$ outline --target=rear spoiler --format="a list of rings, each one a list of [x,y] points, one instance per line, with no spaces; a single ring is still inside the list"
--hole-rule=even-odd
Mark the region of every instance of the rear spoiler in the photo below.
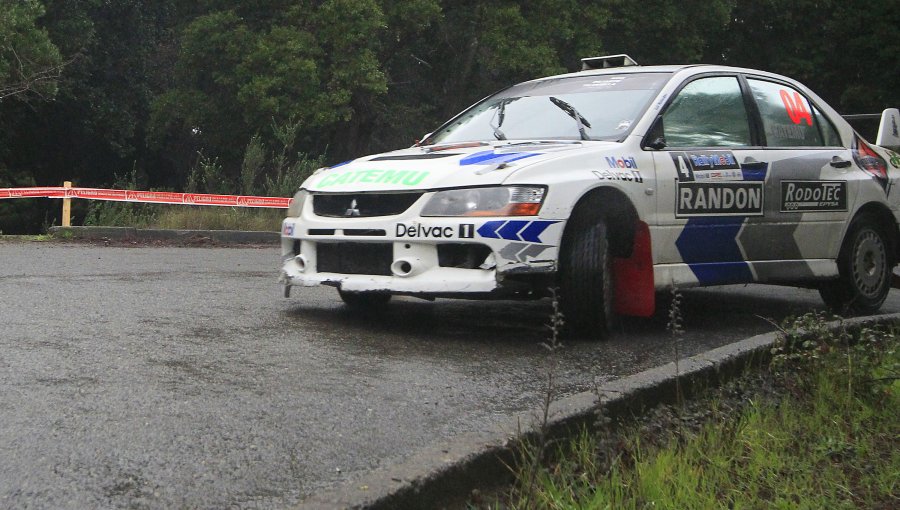
[[[884,147],[890,148],[895,150],[900,149],[900,111],[896,108],[885,109],[881,114],[866,114],[842,115],[847,121],[858,120],[880,119],[880,122],[875,144]]]

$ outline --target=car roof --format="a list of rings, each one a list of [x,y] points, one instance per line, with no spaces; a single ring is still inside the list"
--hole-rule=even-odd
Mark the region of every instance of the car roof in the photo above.
[[[713,72],[747,73],[774,78],[796,83],[796,81],[784,76],[764,71],[746,68],[707,64],[685,64],[681,65],[675,65],[627,66],[602,69],[591,69],[539,78],[531,81],[536,82],[545,80],[584,76],[595,76],[646,73],[666,73],[673,74],[687,70],[692,70],[694,74]]]

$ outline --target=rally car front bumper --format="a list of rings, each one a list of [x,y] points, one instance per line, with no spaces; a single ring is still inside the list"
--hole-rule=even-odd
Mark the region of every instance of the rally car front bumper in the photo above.
[[[461,221],[457,218],[413,218],[404,220],[323,218],[314,216],[305,218],[286,218],[282,226],[282,268],[280,280],[286,287],[328,285],[347,291],[386,291],[396,294],[447,297],[487,294],[520,293],[531,275],[548,275],[556,271],[557,246],[541,242],[545,231],[561,229],[561,222],[540,220],[536,218],[480,218],[474,222]]]

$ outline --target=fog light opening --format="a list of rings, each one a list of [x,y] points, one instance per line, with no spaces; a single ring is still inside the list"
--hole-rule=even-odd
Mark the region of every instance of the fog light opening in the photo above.
[[[294,257],[294,261],[297,267],[300,272],[305,272],[307,267],[307,261],[304,255],[301,254]]]
[[[417,260],[405,259],[397,259],[391,266],[391,271],[395,276],[402,277],[406,277],[413,276],[420,268]]]

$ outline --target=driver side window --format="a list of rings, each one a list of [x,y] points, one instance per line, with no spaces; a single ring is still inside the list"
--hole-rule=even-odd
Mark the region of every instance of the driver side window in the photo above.
[[[684,87],[673,100],[662,117],[663,133],[667,147],[718,147],[751,146],[751,137],[748,116],[737,77],[710,77],[695,80]]]

